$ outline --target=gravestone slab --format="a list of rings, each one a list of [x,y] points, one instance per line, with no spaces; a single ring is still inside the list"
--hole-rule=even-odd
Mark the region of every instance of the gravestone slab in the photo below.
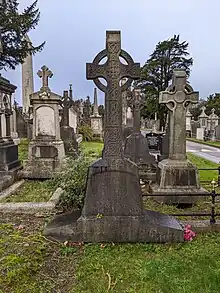
[[[204,136],[205,130],[204,128],[197,128],[196,139],[200,140],[204,140]]]
[[[197,103],[198,99],[198,92],[194,92],[191,86],[186,81],[186,72],[180,68],[173,71],[173,78],[172,85],[165,91],[160,93],[159,103],[167,104],[166,105],[169,111],[169,158],[159,162],[156,177],[156,184],[152,186],[152,193],[157,201],[161,201],[170,204],[192,204],[202,197],[192,196],[190,194],[205,194],[206,192],[200,185],[198,171],[196,167],[191,162],[187,160],[186,153],[186,109],[190,103]],[[163,194],[165,196],[155,196]],[[179,196],[174,196],[178,194]]]
[[[159,151],[160,143],[160,135],[156,134],[151,132],[151,133],[146,134],[146,137],[148,142],[148,146],[150,150],[151,151],[155,151],[155,152]]]
[[[146,170],[147,169],[153,164],[155,164],[155,160],[154,156],[150,155],[148,146],[148,142],[147,140],[142,134],[140,129],[141,125],[140,114],[141,108],[143,104],[143,99],[141,96],[141,90],[137,88],[133,90],[132,96],[133,96],[132,100],[134,117],[134,129],[131,135],[127,137],[125,144],[125,147],[124,152],[125,156],[137,164],[142,170],[145,165]]]
[[[75,116],[72,109],[73,103],[72,98],[68,96],[68,91],[64,91],[63,96],[63,97],[60,102],[62,109],[61,127],[60,130],[61,139],[63,140],[64,144],[65,154],[69,156],[76,157],[78,154],[78,143],[76,138],[76,134],[74,129],[75,128],[70,125],[74,126],[74,115],[77,120],[75,112]],[[72,88],[70,85],[70,95],[72,95]],[[76,124],[75,127],[76,129]]]
[[[200,123],[201,122],[192,120],[191,122],[191,126],[192,132],[191,131],[192,135],[192,138],[196,138],[197,130],[197,128],[200,128]]]
[[[44,231],[45,235],[60,241],[67,240],[89,242],[179,242],[183,241],[183,231],[177,220],[169,216],[150,211],[144,211],[137,165],[125,158],[122,145],[122,101],[121,94],[131,83],[133,79],[138,79],[140,75],[140,64],[134,63],[132,58],[128,53],[121,49],[121,43],[120,32],[116,31],[107,31],[106,40],[106,49],[100,52],[91,64],[87,64],[87,79],[93,79],[98,88],[105,92],[105,118],[104,147],[102,158],[91,165],[88,172],[87,185],[83,209],[81,214],[75,212],[56,217],[52,222],[48,224]],[[128,77],[127,81],[121,88],[120,81],[124,77]],[[99,78],[103,78],[108,82],[106,86],[102,84]],[[106,55],[107,59],[106,64],[99,64]],[[127,65],[121,63],[119,57],[125,58]]]
[[[216,140],[220,140],[220,125],[217,125],[215,128],[215,134]]]
[[[59,112],[58,107],[61,97],[52,92],[48,86],[48,78],[53,76],[52,72],[44,65],[39,72],[38,70],[38,76],[42,78],[42,86],[39,92],[31,94],[31,103],[33,106],[33,132],[32,139],[29,144],[28,155],[28,160],[24,160],[24,169],[22,173],[24,178],[41,179],[48,179],[52,177],[60,171],[65,163],[65,157],[64,144],[60,136]]]
[[[18,157],[18,146],[14,144],[13,140],[11,136],[11,115],[13,114],[12,107],[12,94],[16,91],[16,86],[12,85],[7,79],[3,78],[0,73],[0,186],[4,187],[9,184],[7,182],[12,183],[17,180],[19,176],[18,174],[22,167]],[[11,177],[8,182],[8,178]]]

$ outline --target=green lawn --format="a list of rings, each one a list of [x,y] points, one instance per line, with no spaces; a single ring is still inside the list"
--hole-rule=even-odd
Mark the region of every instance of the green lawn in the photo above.
[[[49,200],[55,190],[55,187],[52,181],[53,180],[38,181],[40,180],[26,180],[24,184],[18,189],[9,197],[2,199],[0,202],[44,202]]]
[[[94,244],[78,245],[71,243],[57,243],[42,237],[42,230],[45,224],[49,219],[22,215],[0,214],[0,252],[0,293],[51,293],[55,292],[74,293],[103,293],[107,292],[122,293],[220,293],[220,234],[199,234],[192,242],[172,245],[165,244],[161,245],[155,244]],[[82,149],[88,155],[99,155],[104,144],[100,143],[82,143]],[[171,207],[159,204],[146,200],[145,204],[148,209],[163,209],[168,213],[179,211],[176,207]],[[215,167],[212,163],[188,153],[188,158],[200,168]],[[212,171],[203,171],[202,178],[208,180],[216,176]],[[194,209],[209,209],[210,207],[205,201],[197,205]],[[41,189],[33,188],[33,192],[44,193],[44,188],[49,189],[42,183]]]
[[[21,139],[19,146],[18,144],[18,148],[19,158],[21,162],[22,162],[27,159],[28,155],[28,147],[29,141],[26,139]]]
[[[104,146],[102,142],[88,142],[84,141],[80,144],[80,148],[85,155],[88,156],[97,157],[101,157],[103,146]]]
[[[220,165],[217,164],[205,159],[195,155],[191,153],[187,153],[187,156],[190,161],[197,166],[198,169],[217,169]],[[209,181],[211,182],[214,178],[217,182],[218,176],[218,170],[200,170],[199,172],[201,181]]]
[[[6,219],[4,215],[4,220],[13,224],[0,224],[0,292],[5,293],[21,292],[26,293],[52,292],[79,293],[103,293],[107,292],[122,293],[200,293],[219,293],[220,283],[220,234],[206,234],[197,236],[192,242],[172,245],[165,244],[161,245],[155,244],[88,244],[77,247],[73,245],[69,246],[53,242],[44,238],[41,233],[41,229],[44,223],[43,219],[34,219],[29,217],[21,221],[22,217]],[[21,222],[25,229],[17,230]]]
[[[187,138],[187,140],[194,142],[200,143],[201,144],[213,146],[219,148],[220,148],[220,141],[207,141],[199,140],[195,138]]]

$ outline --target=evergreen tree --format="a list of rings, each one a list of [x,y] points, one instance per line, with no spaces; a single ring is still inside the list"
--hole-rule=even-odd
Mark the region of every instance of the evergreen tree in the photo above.
[[[208,97],[206,102],[204,103],[206,107],[206,114],[209,115],[211,114],[211,111],[214,107],[215,111],[215,114],[220,117],[220,93],[217,93],[213,94],[208,96],[210,97]]]
[[[35,28],[39,22],[40,14],[39,10],[36,7],[38,0],[34,1],[34,3],[29,6],[21,13],[19,13],[18,8],[18,4],[19,4],[17,0],[0,0],[0,70],[9,68],[10,69],[14,69],[18,64],[22,63],[29,53],[34,54],[42,50],[45,42],[40,45],[36,47],[30,46],[28,40],[24,37],[30,30]]]
[[[149,118],[153,117],[155,112],[158,112],[158,116],[161,121],[161,124],[164,125],[165,117],[167,110],[164,105],[159,105],[158,100],[160,91],[164,91],[168,86],[172,78],[173,70],[176,68],[185,68],[188,77],[190,74],[190,68],[193,63],[193,59],[189,55],[187,51],[189,45],[186,41],[180,42],[179,35],[174,35],[172,38],[158,43],[154,51],[141,70],[141,79],[140,84],[142,87],[146,96],[146,101],[145,106],[142,112],[142,115]]]

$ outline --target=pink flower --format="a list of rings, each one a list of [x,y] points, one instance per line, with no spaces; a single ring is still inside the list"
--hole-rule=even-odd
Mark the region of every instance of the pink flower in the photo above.
[[[192,241],[193,239],[196,235],[196,233],[191,230],[191,226],[189,225],[185,225],[184,230],[184,240],[187,241]]]

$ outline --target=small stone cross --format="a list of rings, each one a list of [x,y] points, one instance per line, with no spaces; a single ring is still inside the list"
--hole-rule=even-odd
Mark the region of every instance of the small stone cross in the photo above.
[[[64,91],[63,94],[63,99],[61,101],[60,105],[62,106],[63,110],[63,126],[69,126],[69,110],[72,106],[73,105],[73,101],[69,98],[68,93],[68,91]]]
[[[41,67],[41,71],[40,69],[37,74],[41,79],[42,77],[42,87],[40,88],[49,88],[48,85],[48,80],[50,77],[51,79],[53,75],[52,71],[49,70],[48,67],[44,65],[44,66]]]
[[[121,38],[120,31],[106,31],[106,49],[102,51],[94,58],[93,63],[87,63],[86,67],[87,75],[87,79],[92,79],[98,88],[105,93],[105,114],[104,145],[103,158],[123,158],[123,150],[122,143],[123,139],[122,132],[122,92],[130,86],[133,79],[139,79],[140,75],[140,63],[134,63],[132,58],[128,53],[121,49]],[[120,86],[120,80],[125,77],[129,78],[124,85]],[[99,64],[101,60],[106,57],[108,58],[105,64]],[[107,85],[102,84],[99,78],[105,78]],[[126,65],[120,62],[119,57],[122,57],[127,63]]]
[[[187,76],[185,70],[181,69],[176,69],[173,71],[173,75],[172,86],[168,87],[166,91],[161,92],[159,98],[159,103],[166,105],[170,112],[170,117],[169,121],[170,125],[170,134],[169,159],[184,160],[186,159],[186,111],[187,107],[190,103],[194,104],[198,103],[199,93],[193,91],[192,87],[187,83]]]
[[[141,89],[139,88],[135,88],[132,93],[132,97],[130,101],[131,102],[133,107],[134,123],[134,131],[136,132],[140,132],[141,124],[141,116],[140,118],[141,110],[142,106],[143,108],[144,98],[141,93]]]

